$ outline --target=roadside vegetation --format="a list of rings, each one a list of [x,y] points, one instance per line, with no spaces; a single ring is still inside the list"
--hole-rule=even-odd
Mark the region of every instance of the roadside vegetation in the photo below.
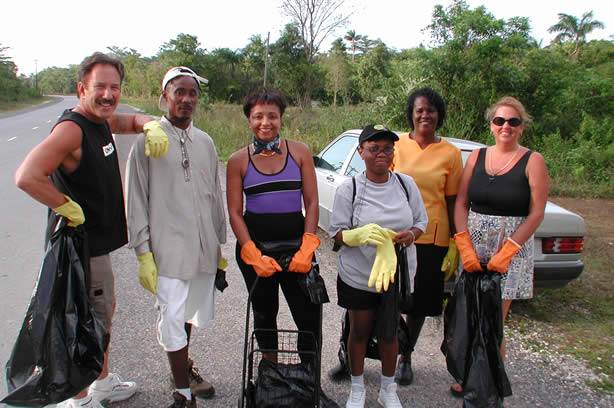
[[[45,101],[38,90],[33,83],[33,79],[28,79],[23,76],[17,77],[17,66],[5,55],[9,48],[0,44],[0,112],[17,110]]]
[[[34,97],[25,98],[18,101],[4,102],[0,102],[0,114],[9,112],[13,111],[17,111],[31,106],[40,104],[44,102],[53,99],[46,96],[32,96]]]
[[[576,197],[614,198],[614,42],[605,40],[586,42],[586,34],[604,27],[590,11],[580,18],[561,13],[551,28],[557,40],[547,45],[531,37],[529,20],[525,17],[496,18],[483,6],[471,9],[465,1],[457,0],[447,7],[434,6],[431,23],[423,22],[432,39],[430,45],[396,51],[353,30],[333,41],[330,49],[314,53],[310,41],[298,16],[293,16],[275,43],[270,44],[266,86],[278,89],[287,96],[292,106],[284,123],[285,135],[305,141],[316,153],[342,130],[361,127],[370,122],[379,122],[399,131],[408,129],[403,109],[408,95],[416,87],[429,86],[442,93],[449,114],[441,135],[493,144],[484,115],[486,108],[503,95],[513,95],[524,103],[534,120],[525,130],[523,144],[544,154],[552,178],[552,194]],[[122,91],[123,98],[143,101],[153,113],[158,96],[161,78],[169,67],[179,65],[188,66],[210,80],[202,95],[203,114],[197,120],[219,140],[220,156],[224,158],[247,140],[239,106],[244,95],[263,85],[267,40],[253,35],[244,48],[233,50],[225,48],[207,51],[194,35],[180,34],[160,46],[158,54],[150,58],[141,56],[137,50],[110,46],[107,51],[123,60],[126,70]],[[71,93],[76,87],[76,62],[67,68],[53,67],[38,73],[38,85],[44,94]]]

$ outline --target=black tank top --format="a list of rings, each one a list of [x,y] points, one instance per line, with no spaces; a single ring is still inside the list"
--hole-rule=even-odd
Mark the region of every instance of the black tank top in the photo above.
[[[527,216],[529,212],[530,198],[530,189],[525,170],[532,151],[527,151],[509,172],[496,176],[492,176],[487,173],[485,167],[486,148],[481,148],[479,153],[468,189],[468,196],[471,210],[483,214],[505,216]]]
[[[118,161],[117,150],[107,121],[101,124],[92,122],[79,113],[69,110],[65,110],[56,125],[64,121],[71,121],[77,124],[82,130],[82,155],[77,169],[71,173],[66,173],[60,166],[52,173],[51,180],[58,190],[80,205],[85,215],[85,227],[88,237],[90,256],[98,256],[106,254],[122,246],[127,243],[127,232],[121,176]],[[48,240],[57,220],[57,216],[54,211],[49,211],[47,234]]]

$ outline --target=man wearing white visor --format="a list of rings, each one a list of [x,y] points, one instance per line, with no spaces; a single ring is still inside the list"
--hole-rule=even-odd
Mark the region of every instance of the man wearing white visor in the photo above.
[[[169,408],[196,407],[196,397],[209,398],[214,395],[214,387],[201,377],[189,356],[188,350],[192,325],[210,328],[214,317],[214,302],[216,272],[225,268],[225,261],[221,256],[220,244],[226,242],[226,226],[222,192],[218,175],[218,158],[213,140],[208,134],[195,127],[192,120],[200,92],[200,84],[208,82],[187,67],[174,67],[167,71],[162,82],[162,92],[159,102],[160,109],[167,112],[159,121],[169,137],[168,153],[163,159],[151,160],[145,155],[144,139],[140,137],[131,150],[127,166],[126,185],[129,246],[135,250],[139,263],[139,279],[142,286],[156,296],[157,326],[158,341],[167,353],[176,389],[173,393],[173,403]]]

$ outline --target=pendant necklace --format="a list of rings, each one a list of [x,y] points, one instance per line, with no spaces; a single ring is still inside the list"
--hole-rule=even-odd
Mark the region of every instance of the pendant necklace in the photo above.
[[[270,157],[276,154],[274,151],[269,151],[266,153],[265,154],[265,150],[262,151],[258,153],[258,154],[265,157]]]
[[[496,171],[495,171],[491,174],[487,174],[490,182],[494,181],[496,176],[497,176],[501,173],[510,165],[517,155],[520,149],[518,146],[510,159],[503,167]],[[494,169],[493,164],[494,148],[491,153],[489,162],[490,162],[489,166],[492,171]]]
[[[172,125],[173,130],[177,136],[179,140],[180,144],[181,156],[181,163],[184,170],[184,179],[186,182],[190,181],[190,162],[187,150],[185,145],[188,131],[180,128],[181,134],[179,133],[174,125]]]
[[[275,151],[269,150],[262,150],[256,154],[258,155],[268,157],[274,156],[276,153]],[[256,149],[256,148],[252,143],[252,148],[253,150],[252,155],[255,153],[253,153]]]

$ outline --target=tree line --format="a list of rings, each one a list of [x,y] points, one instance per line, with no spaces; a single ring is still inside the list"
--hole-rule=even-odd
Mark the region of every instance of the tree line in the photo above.
[[[0,45],[0,107],[16,102],[30,98],[37,97],[39,94],[38,90],[30,84],[30,80],[23,76],[19,77],[17,75],[17,65],[5,54],[11,47]]]
[[[428,29],[433,44],[402,50],[391,49],[379,40],[373,40],[352,30],[334,40],[329,50],[319,50],[323,41],[333,30],[348,25],[349,15],[341,13],[343,0],[319,0],[312,2],[328,8],[327,21],[314,22],[328,30],[319,33],[309,26],[315,20],[302,14],[305,9],[293,6],[307,0],[285,0],[282,9],[291,19],[275,42],[270,44],[260,35],[253,35],[243,49],[220,48],[209,51],[202,47],[196,36],[183,33],[161,45],[155,57],[145,57],[133,48],[110,46],[107,51],[121,59],[127,68],[122,90],[124,96],[139,98],[155,98],[159,97],[161,77],[170,66],[186,65],[210,80],[202,97],[205,103],[241,103],[243,96],[262,85],[267,71],[267,86],[278,89],[288,96],[291,103],[303,109],[310,109],[314,104],[324,106],[357,105],[370,112],[370,116],[392,128],[407,129],[403,109],[407,95],[418,86],[430,86],[442,94],[447,105],[448,117],[442,132],[447,136],[492,143],[484,118],[485,108],[502,95],[513,95],[523,102],[535,120],[525,133],[524,145],[544,152],[551,172],[571,179],[604,184],[606,189],[614,186],[614,42],[605,40],[586,42],[586,34],[605,27],[589,11],[580,18],[562,13],[549,30],[557,35],[551,44],[544,46],[531,37],[529,20],[525,17],[497,18],[483,6],[472,9],[464,0],[456,0],[447,7],[435,5]],[[38,86],[44,94],[71,93],[76,89],[76,64],[65,68],[50,68],[38,73]]]

